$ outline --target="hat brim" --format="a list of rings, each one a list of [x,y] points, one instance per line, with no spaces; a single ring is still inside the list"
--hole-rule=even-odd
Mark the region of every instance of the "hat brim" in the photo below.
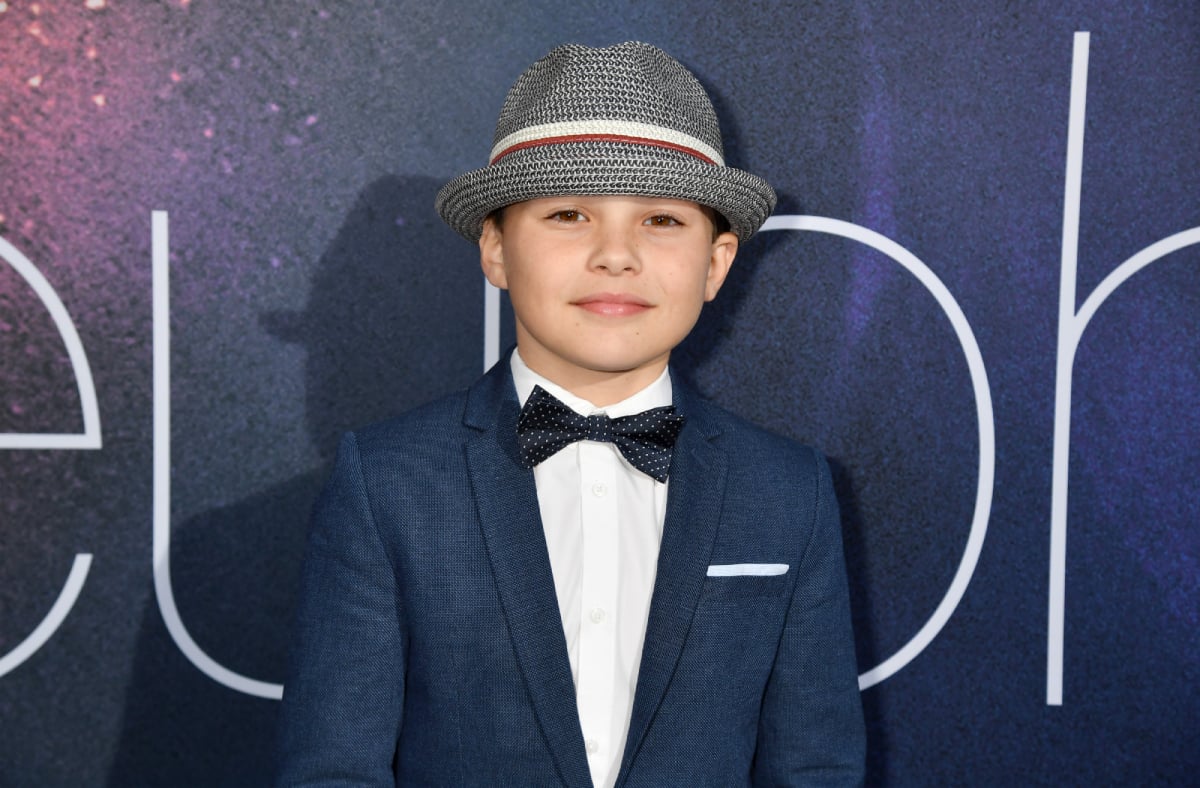
[[[743,241],[748,240],[768,218],[776,203],[776,195],[766,180],[745,171],[706,163],[686,154],[670,150],[614,142],[553,144],[514,152],[493,165],[465,173],[447,183],[438,193],[434,206],[446,223],[469,241],[478,241],[485,217],[497,209],[526,200],[557,195],[627,195],[665,197],[692,201],[715,209],[729,222],[731,230]]]

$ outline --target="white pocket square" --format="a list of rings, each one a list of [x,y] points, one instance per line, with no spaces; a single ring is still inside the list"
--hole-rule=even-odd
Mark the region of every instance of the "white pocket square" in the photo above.
[[[708,565],[707,576],[712,577],[753,576],[768,576],[783,575],[788,571],[789,565],[776,563],[742,563],[738,564],[720,564]]]

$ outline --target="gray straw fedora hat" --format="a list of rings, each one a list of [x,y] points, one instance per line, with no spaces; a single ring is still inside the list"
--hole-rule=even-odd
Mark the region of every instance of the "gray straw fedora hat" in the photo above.
[[[744,242],[759,228],[773,210],[777,197],[768,183],[760,177],[725,165],[719,126],[711,101],[697,79],[682,65],[660,49],[641,42],[629,42],[606,48],[591,48],[574,44],[557,47],[525,71],[511,88],[500,112],[488,166],[455,177],[440,190],[434,205],[447,224],[469,240],[478,241],[486,215],[499,208],[538,197],[573,194],[661,196],[687,200],[711,207],[727,219],[733,232]]]

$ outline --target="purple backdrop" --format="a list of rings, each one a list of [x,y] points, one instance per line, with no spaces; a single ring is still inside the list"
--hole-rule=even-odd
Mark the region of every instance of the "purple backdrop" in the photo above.
[[[0,4],[0,785],[259,785],[266,780],[294,586],[309,508],[339,433],[467,384],[483,369],[484,289],[473,248],[439,223],[431,202],[444,180],[483,163],[503,93],[524,67],[557,43],[650,40],[682,59],[714,91],[732,163],[768,177],[782,197],[771,229],[745,247],[728,285],[676,359],[710,397],[769,427],[825,449],[835,466],[847,543],[873,784],[1190,784],[1200,768],[1200,117],[1200,9],[1193,1],[974,3],[483,3],[10,0]],[[1062,659],[1052,656],[1060,603]],[[156,236],[151,211],[167,212]]]

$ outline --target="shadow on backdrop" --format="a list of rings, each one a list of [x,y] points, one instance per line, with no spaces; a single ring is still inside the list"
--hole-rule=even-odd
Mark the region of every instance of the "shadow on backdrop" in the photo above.
[[[171,558],[175,598],[182,619],[196,643],[217,662],[244,676],[274,683],[282,682],[297,582],[311,507],[322,485],[341,432],[395,414],[474,381],[483,361],[482,279],[473,250],[442,223],[431,208],[440,182],[430,178],[388,176],[371,183],[362,193],[317,266],[305,311],[262,314],[261,325],[276,338],[306,349],[305,426],[322,464],[243,500],[202,513],[173,528]],[[107,784],[111,786],[263,785],[270,781],[277,702],[251,697],[218,684],[195,668],[169,637],[154,601],[144,611],[119,743]],[[761,234],[742,249],[720,296],[706,307],[695,329],[677,350],[673,359],[684,377],[690,380],[722,346],[751,286],[757,265],[782,238],[782,233]],[[853,496],[852,484],[834,463],[847,532],[852,587],[855,583]],[[513,341],[511,306],[503,299],[501,342],[506,346]],[[256,457],[209,458],[250,468]],[[177,460],[179,471],[204,459]],[[870,619],[858,610],[855,623]],[[794,204],[784,194],[780,205]]]
[[[880,653],[872,624],[876,619],[872,596],[869,592],[872,576],[867,523],[860,509],[854,478],[845,464],[832,457],[829,462],[839,505],[859,673],[879,664],[886,655]],[[887,753],[889,748],[886,728],[882,723],[884,718],[883,699],[880,692],[867,690],[861,694],[867,731],[866,785],[888,785]]]
[[[440,182],[430,178],[387,176],[366,186],[317,266],[304,312],[263,314],[261,324],[279,340],[302,345],[307,350],[305,425],[323,463],[243,500],[202,513],[173,528],[171,557],[174,592],[181,617],[196,643],[218,663],[247,677],[278,684],[283,680],[296,587],[310,512],[341,432],[409,409],[476,378],[482,363],[482,278],[472,249],[442,223],[431,207]],[[264,785],[270,780],[277,701],[254,698],[220,685],[196,669],[170,638],[153,600],[144,611],[118,749],[109,776],[109,786]],[[208,461],[252,467],[257,457],[176,458],[177,473]]]

